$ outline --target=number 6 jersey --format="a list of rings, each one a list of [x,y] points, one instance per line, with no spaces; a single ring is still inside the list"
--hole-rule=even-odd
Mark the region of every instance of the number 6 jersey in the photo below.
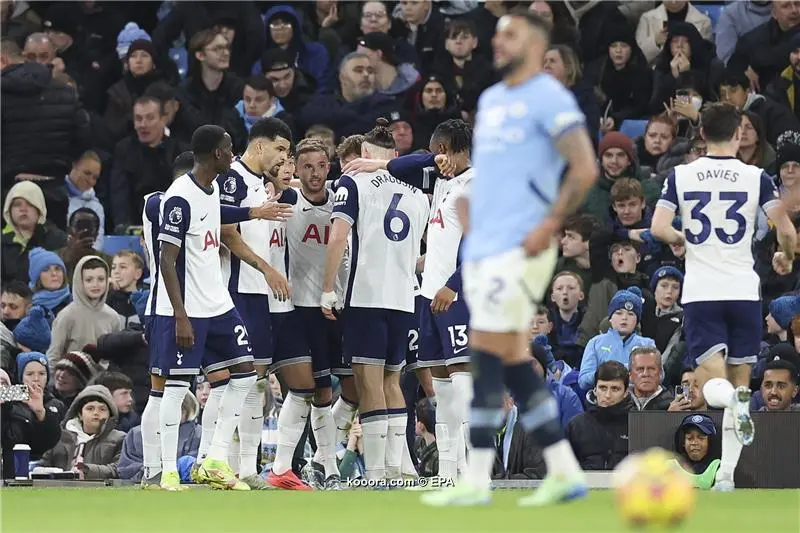
[[[676,211],[681,217],[686,243],[686,273],[683,289],[682,303],[701,301],[760,301],[760,280],[754,269],[752,244],[758,209],[770,210],[778,205],[778,194],[772,179],[759,168],[745,164],[733,157],[707,156],[688,164],[676,166],[666,179],[658,206]]]
[[[341,176],[334,200],[334,206],[331,218],[340,218],[352,225],[351,269],[345,299],[346,307],[378,308],[413,313],[416,281],[415,272],[422,236],[428,219],[429,203],[427,196],[419,189],[399,181],[386,171]]]

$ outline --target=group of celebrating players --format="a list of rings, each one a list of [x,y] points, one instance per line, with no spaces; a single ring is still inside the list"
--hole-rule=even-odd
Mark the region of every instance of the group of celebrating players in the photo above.
[[[245,152],[234,160],[229,134],[215,125],[201,126],[192,137],[192,153],[180,157],[172,187],[147,198],[142,220],[154,283],[148,303],[147,333],[151,352],[152,390],[142,420],[145,475],[141,485],[173,491],[182,490],[176,466],[177,431],[181,404],[193,378],[203,370],[213,386],[202,419],[202,442],[192,478],[217,488],[243,490],[273,487],[310,490],[292,470],[292,457],[309,419],[317,446],[314,461],[324,469],[324,489],[341,488],[335,450],[358,411],[363,430],[366,478],[391,481],[415,473],[406,444],[406,405],[398,382],[403,366],[431,375],[436,404],[439,475],[460,483],[422,497],[429,506],[488,503],[496,432],[502,422],[504,390],[509,390],[519,409],[519,424],[543,446],[548,475],[539,488],[519,504],[536,507],[585,496],[586,481],[559,423],[556,403],[530,363],[527,331],[538,304],[547,289],[558,256],[556,238],[564,218],[578,208],[597,175],[596,159],[583,117],[569,91],[540,70],[548,39],[547,23],[525,11],[501,17],[494,40],[495,64],[505,77],[480,97],[474,143],[469,125],[457,119],[441,123],[430,140],[430,153],[397,157],[392,136],[383,121],[365,135],[348,138],[339,149],[343,175],[336,181],[326,181],[331,164],[324,144],[306,138],[293,147],[290,129],[278,119],[266,118],[253,125]],[[738,180],[718,179],[712,169],[732,165],[740,133],[736,111],[719,105],[703,118],[716,114],[717,127],[704,126],[710,156],[680,168],[668,179],[653,221],[653,234],[669,243],[687,242],[687,338],[691,357],[705,372],[707,401],[725,409],[721,489],[729,489],[741,445],[752,441],[753,429],[747,406],[743,385],[760,319],[754,305],[723,306],[703,276],[725,264],[734,265],[731,276],[739,276],[753,257],[747,247],[757,209],[762,206],[777,224],[783,248],[775,263],[790,269],[796,239],[773,186],[738,162]],[[288,390],[279,416],[277,455],[265,482],[255,471],[262,421],[262,403],[267,372],[276,372]],[[757,291],[737,277],[722,292],[739,285],[738,301],[758,301]],[[230,444],[237,429],[240,441],[238,474],[229,465]],[[342,393],[332,405],[331,373],[339,377]],[[671,229],[676,210],[686,222],[686,232]],[[701,202],[720,187],[719,202]]]

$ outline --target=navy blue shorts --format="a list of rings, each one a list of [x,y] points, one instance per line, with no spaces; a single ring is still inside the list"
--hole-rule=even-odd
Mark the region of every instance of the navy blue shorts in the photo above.
[[[148,346],[149,356],[148,368],[152,368],[156,366],[157,358],[157,351],[151,341],[153,315],[148,315],[144,317],[143,327],[144,339]]]
[[[421,311],[420,324],[420,338],[419,361],[420,367],[429,367],[461,364],[470,362],[468,339],[469,314],[466,303],[463,298],[456,300],[445,313],[434,314],[430,309],[431,301],[426,298]]]
[[[151,350],[155,350],[154,362],[151,366],[151,373],[160,376],[194,376],[200,374],[201,368],[207,373],[216,371],[241,363],[253,361],[253,350],[249,342],[247,329],[235,308],[222,315],[208,318],[189,318],[194,334],[194,346],[186,351],[178,347],[176,340],[176,322],[174,317],[154,316],[152,322],[150,341]]]
[[[302,325],[302,331],[310,348],[314,378],[321,378],[332,374],[342,376],[353,375],[352,369],[344,362],[342,352],[342,337],[340,321],[326,320],[319,307],[296,307],[295,310]]]
[[[274,351],[270,371],[275,371],[285,366],[298,363],[311,362],[311,351],[304,331],[304,327],[296,310],[283,313],[272,313],[271,317],[273,332]]]
[[[388,371],[400,371],[404,365],[408,343],[409,331],[413,324],[414,314],[395,310],[349,307],[341,313],[344,361],[349,364],[382,365]]]
[[[268,296],[264,294],[231,293],[231,298],[245,325],[249,334],[249,340],[253,350],[254,364],[261,365],[270,365],[273,359],[274,345],[271,316],[269,312],[269,305]]]
[[[727,365],[755,364],[759,352],[762,330],[762,312],[761,301],[704,301],[684,304],[684,329],[687,347],[687,354],[684,362],[689,365],[699,365],[716,352],[723,351]]]
[[[415,299],[415,308],[414,317],[408,333],[408,343],[405,362],[404,372],[415,371],[419,366],[418,356],[419,348],[420,326],[421,309],[425,304],[425,298],[418,294]]]

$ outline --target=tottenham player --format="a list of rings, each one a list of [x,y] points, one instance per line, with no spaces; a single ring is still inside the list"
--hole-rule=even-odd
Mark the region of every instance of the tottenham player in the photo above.
[[[698,366],[695,372],[709,406],[724,408],[721,465],[716,474],[715,490],[729,491],[734,489],[734,473],[743,445],[750,445],[754,438],[754,426],[749,412],[750,394],[750,365],[756,362],[762,331],[760,280],[753,267],[754,261],[751,248],[758,210],[763,209],[776,226],[780,250],[774,259],[787,273],[791,271],[796,245],[796,233],[771,178],[759,168],[743,163],[736,158],[742,135],[741,114],[730,104],[718,103],[707,106],[701,113],[701,133],[708,147],[706,156],[688,164],[677,166],[668,176],[652,220],[651,231],[654,236],[670,244],[686,244],[686,275],[682,293],[689,364]],[[683,222],[683,231],[677,231],[671,226],[676,211]]]
[[[413,319],[415,271],[421,239],[429,208],[427,197],[420,190],[401,182],[384,171],[342,176],[339,181],[332,216],[333,221],[326,258],[321,306],[323,314],[330,320],[336,320],[334,312],[339,300],[335,290],[335,283],[351,231],[352,243],[349,280],[341,316],[345,359],[353,368],[358,389],[360,417],[364,435],[364,453],[367,479],[400,478],[407,419],[405,403],[399,384],[399,373],[404,363],[408,334]],[[391,159],[396,156],[394,141],[385,119],[378,119],[378,125],[365,136],[362,145],[362,158]]]
[[[557,260],[556,235],[565,217],[577,209],[597,175],[595,156],[583,116],[570,92],[542,71],[544,51],[549,43],[549,24],[530,12],[517,10],[499,19],[493,42],[495,66],[501,71],[504,79],[484,92],[479,99],[472,159],[475,171],[468,196],[458,202],[468,214],[462,266],[465,293],[470,310],[470,348],[474,387],[470,425],[471,451],[466,475],[456,486],[423,496],[423,502],[433,506],[483,504],[492,499],[489,478],[496,454],[495,443],[498,426],[503,422],[503,383],[519,406],[519,422],[524,431],[532,433],[542,447],[548,474],[534,494],[519,501],[520,505],[539,506],[584,496],[588,492],[584,477],[558,419],[558,408],[544,381],[534,371],[527,353],[527,328],[545,292]],[[502,177],[503,195],[497,195],[498,177]]]

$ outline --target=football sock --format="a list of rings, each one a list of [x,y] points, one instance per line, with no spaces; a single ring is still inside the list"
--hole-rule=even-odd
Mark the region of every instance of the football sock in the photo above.
[[[456,446],[458,471],[462,473],[466,472],[466,454],[469,443],[467,437],[469,434],[469,420],[470,406],[473,394],[472,374],[468,372],[456,372],[450,375],[453,386],[454,394],[454,405],[461,411],[459,416],[461,423],[461,427],[458,432]]]
[[[734,428],[734,416],[731,408],[725,407],[723,414],[721,443],[722,445],[720,466],[716,474],[716,480],[719,481],[724,479],[733,480],[734,473],[740,457],[743,446],[737,437]]]
[[[416,478],[418,477],[418,473],[411,456],[410,451],[408,447],[408,441],[409,440],[405,439],[403,444],[403,450],[401,462],[401,473],[403,477],[411,477]]]
[[[263,423],[263,407],[264,395],[267,385],[266,376],[257,379],[257,380],[245,398],[243,409],[239,421],[238,433],[240,442],[239,461],[239,477],[243,478],[257,474],[257,461],[258,447],[260,443]]]
[[[282,475],[291,469],[295,449],[303,434],[309,414],[311,399],[314,393],[314,389],[289,389],[278,417],[278,434],[276,454],[272,469],[275,474]]]
[[[387,410],[374,410],[360,415],[363,434],[364,456],[366,475],[366,479],[385,479],[385,473],[388,425]]]
[[[357,404],[340,395],[336,402],[332,405],[332,414],[335,424],[335,444],[346,442],[348,432],[358,407]]]
[[[181,409],[184,397],[189,390],[189,383],[185,381],[167,379],[159,410],[159,428],[161,440],[162,472],[177,472],[177,452],[179,427],[182,414]]]
[[[431,378],[436,397],[435,419],[436,417],[435,432],[439,463],[438,476],[455,480],[457,476],[457,437],[455,433],[450,433],[450,427],[456,427],[454,420],[456,416],[454,410],[454,392],[452,381],[447,378]]]
[[[229,380],[225,380],[211,384],[211,390],[206,402],[201,419],[201,441],[198,449],[197,464],[200,465],[207,455],[213,438],[219,413],[219,409],[221,400]]]
[[[323,465],[326,479],[332,475],[339,475],[339,472],[336,460],[336,427],[330,403],[319,405],[311,404],[311,426],[317,446],[317,451],[314,458],[318,457],[317,462]]]
[[[397,408],[387,409],[388,423],[387,430],[385,462],[386,466],[386,475],[387,479],[396,479],[401,477],[401,469],[404,444],[406,441],[407,411],[404,406],[403,408]]]
[[[466,481],[470,485],[477,488],[487,487],[490,483],[491,471],[496,456],[495,439],[498,429],[504,420],[503,401],[504,392],[503,381],[503,365],[500,358],[490,353],[473,349],[471,353],[471,363],[475,377],[473,385],[474,389],[470,417],[470,437],[472,448],[467,463]]]
[[[159,391],[151,390],[147,403],[141,417],[141,426],[144,478],[148,479],[160,474],[162,467],[161,446],[159,429],[160,411],[160,407],[162,400],[163,392]]]
[[[232,374],[220,403],[219,414],[212,442],[207,456],[212,459],[227,462],[230,447],[234,432],[237,428],[246,397],[255,384],[257,377],[254,370],[246,373]]]

